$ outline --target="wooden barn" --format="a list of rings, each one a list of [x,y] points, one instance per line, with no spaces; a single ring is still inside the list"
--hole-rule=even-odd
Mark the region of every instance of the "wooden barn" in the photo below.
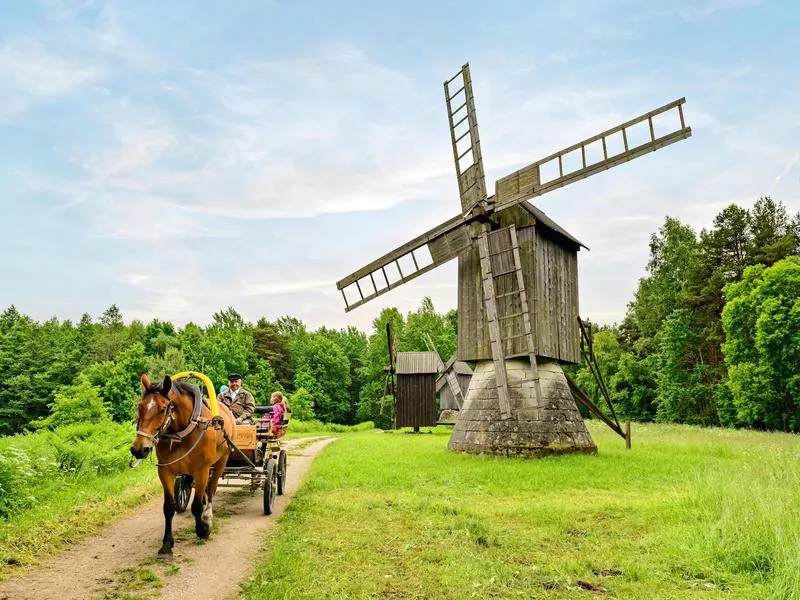
[[[456,360],[455,354],[444,366],[443,371],[436,380],[436,391],[439,395],[439,406],[440,410],[452,410],[456,411],[460,410],[459,403],[463,403],[463,399],[466,395],[473,372],[469,365],[463,361]],[[456,399],[448,383],[446,375],[451,370],[455,376],[461,391],[460,398]]]
[[[439,358],[437,352],[398,352],[396,370],[395,411],[395,428],[412,427],[416,430],[420,427],[435,426],[437,417],[436,402],[436,380],[439,370]]]
[[[532,352],[538,357],[557,360],[561,363],[574,364],[581,362],[580,348],[577,253],[584,245],[532,204],[525,202],[503,211],[497,217],[502,226],[515,225],[522,273],[527,294],[528,313],[531,315],[534,347]],[[492,354],[483,293],[481,264],[477,247],[473,246],[459,256],[458,339],[458,360],[473,361],[491,359]],[[528,350],[521,319],[509,319],[499,322],[505,358],[526,357]],[[504,302],[504,294],[516,303],[518,299],[511,288],[505,289],[504,285],[517,285],[513,282],[498,281],[496,292],[499,302]],[[498,258],[492,260],[495,275],[514,268],[512,263],[506,264]],[[503,313],[511,315],[520,313],[521,306],[502,306]]]

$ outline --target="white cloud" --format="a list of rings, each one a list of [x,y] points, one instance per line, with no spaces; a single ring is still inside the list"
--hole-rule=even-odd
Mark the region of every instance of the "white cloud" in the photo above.
[[[36,40],[25,37],[16,37],[0,42],[0,111],[0,121],[5,120],[40,103],[69,94],[84,84],[100,76],[102,71],[94,67],[82,65],[51,52]]]
[[[68,167],[81,169],[79,176],[21,166],[27,193],[61,200],[60,215],[80,215],[90,223],[78,233],[102,239],[125,295],[126,316],[202,321],[229,303],[251,318],[293,313],[313,325],[357,324],[365,328],[384,305],[415,309],[423,295],[430,294],[440,311],[455,306],[457,269],[454,261],[346,315],[334,281],[457,212],[458,202],[440,78],[388,67],[351,44],[325,44],[293,54],[227,61],[222,54],[215,66],[178,65],[125,28],[125,4],[84,4],[77,8],[50,6],[56,28],[44,37],[11,39],[0,45],[0,73],[18,93],[0,101],[0,115],[21,98],[23,107],[80,91],[80,105],[90,113],[85,130],[51,142]],[[797,161],[796,144],[786,120],[791,89],[761,105],[760,118],[746,113],[755,104],[744,101],[770,81],[757,58],[726,64],[667,61],[652,70],[641,57],[592,44],[595,39],[619,41],[639,35],[644,16],[633,11],[616,24],[620,11],[585,3],[566,5],[565,18],[587,21],[588,38],[569,50],[504,55],[487,49],[471,64],[489,190],[498,176],[680,96],[687,95],[686,116],[696,134],[689,140],[537,200],[540,207],[593,250],[581,253],[581,313],[594,318],[621,317],[646,260],[647,239],[669,213],[697,227],[709,225],[715,213],[732,200],[747,204],[764,191],[785,184]],[[667,7],[673,17],[701,20],[744,3],[718,1]],[[280,227],[306,219],[294,239]],[[24,70],[11,60],[24,54],[35,68]],[[122,247],[128,253],[124,261],[114,257]],[[447,77],[453,65],[435,71]]]
[[[335,280],[311,280],[285,281],[269,283],[256,283],[242,282],[240,289],[239,294],[245,296],[269,296],[309,291],[310,290],[318,290],[329,287],[335,287]]]
[[[707,0],[704,2],[697,2],[693,0],[674,8],[675,13],[684,20],[691,22],[698,22],[709,18],[717,14],[750,7],[760,3],[760,0]]]

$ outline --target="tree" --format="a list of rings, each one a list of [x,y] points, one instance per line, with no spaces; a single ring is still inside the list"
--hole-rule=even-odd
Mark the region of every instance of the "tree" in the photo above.
[[[145,369],[152,380],[162,380],[165,375],[173,375],[186,370],[186,363],[184,353],[178,348],[172,347],[168,347],[162,355],[158,354],[145,357]]]
[[[109,308],[104,311],[99,320],[100,326],[92,340],[92,361],[111,361],[115,360],[120,352],[131,343],[122,319],[122,313],[116,305],[112,304]]]
[[[656,372],[658,355],[656,354],[639,359],[632,353],[624,351],[619,354],[616,371],[608,382],[609,390],[618,413],[627,418],[638,421],[655,421],[657,408],[656,398],[657,392]]]
[[[690,312],[685,309],[677,309],[669,316],[659,334],[660,349],[657,365],[657,382],[658,386],[657,405],[657,416],[659,420],[709,425],[717,423],[714,402],[713,380],[706,366],[697,351],[699,345],[696,324]]]
[[[652,235],[650,242],[650,259],[647,266],[648,277],[641,279],[632,306],[633,317],[639,336],[654,337],[663,322],[675,309],[680,307],[685,295],[685,287],[690,271],[695,267],[698,256],[698,245],[696,236],[693,230],[676,219],[668,217],[658,233]]]
[[[313,395],[306,389],[302,387],[293,392],[290,397],[289,404],[292,413],[292,417],[302,421],[312,421],[315,417]]]
[[[361,388],[364,382],[363,369],[367,359],[367,339],[366,334],[351,326],[345,329],[331,330],[322,327],[317,333],[325,336],[341,348],[347,357],[349,365],[350,385],[348,389],[349,401],[348,415],[345,422],[349,424],[355,423]]]
[[[791,256],[768,267],[757,265],[746,268],[742,282],[729,284],[725,289],[727,300],[722,316],[726,339],[723,346],[728,372],[730,393],[737,420],[749,426],[788,431],[800,431],[800,374],[797,366],[800,362],[800,257]]]
[[[164,355],[168,347],[180,348],[178,335],[173,325],[169,322],[163,322],[155,318],[146,326],[143,341],[145,348],[145,353],[152,356],[157,354]]]
[[[111,418],[109,410],[100,395],[100,390],[89,382],[87,377],[79,377],[75,384],[63,387],[57,392],[51,406],[51,413],[46,418],[33,422],[32,425],[37,428],[50,428],[79,423],[91,423],[110,422]]]
[[[770,196],[760,197],[752,209],[753,231],[752,244],[753,264],[763,264],[769,267],[782,259],[796,253],[798,244],[797,232],[789,216],[783,203],[774,201]]]
[[[272,366],[276,380],[284,390],[292,390],[292,378],[293,374],[291,350],[288,335],[280,333],[278,327],[261,317],[253,330],[253,351],[256,356],[268,362]]]
[[[271,394],[275,391],[284,391],[276,379],[275,374],[269,362],[263,359],[258,358],[243,382],[246,389],[252,393],[257,405],[265,405],[269,404]]]
[[[190,369],[204,372],[214,383],[226,381],[229,373],[236,372],[246,377],[250,370],[255,367],[256,357],[253,351],[252,327],[231,307],[223,311],[214,313],[212,323],[204,330],[193,324],[188,323],[179,336],[187,365]]]
[[[443,361],[447,361],[456,350],[457,342],[456,331],[452,326],[452,322],[436,311],[430,297],[424,297],[418,310],[407,315],[406,322],[399,340],[399,351],[428,351],[427,337],[429,336]]]
[[[326,422],[347,423],[351,415],[349,390],[351,382],[349,360],[343,350],[335,343],[323,335],[316,333],[307,335],[295,342],[294,389],[304,388],[312,394],[316,416]]]

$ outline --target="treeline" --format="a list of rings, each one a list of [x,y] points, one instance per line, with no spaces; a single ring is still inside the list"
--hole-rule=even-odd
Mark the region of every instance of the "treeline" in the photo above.
[[[647,276],[641,279],[622,323],[594,329],[594,351],[616,408],[625,418],[709,425],[739,426],[798,431],[800,422],[800,213],[791,218],[783,204],[764,196],[749,210],[732,204],[719,213],[710,229],[697,232],[672,217],[651,237]],[[290,316],[248,323],[232,307],[216,313],[207,327],[190,323],[181,328],[160,320],[126,323],[114,304],[95,321],[87,314],[76,323],[54,319],[39,323],[10,306],[0,316],[0,434],[7,435],[25,430],[104,421],[130,422],[142,390],[137,374],[146,369],[154,379],[185,370],[200,370],[220,386],[231,371],[244,374],[243,384],[264,404],[274,389],[289,394],[294,418],[349,425],[370,420],[380,427],[390,426],[392,407],[384,396],[388,358],[385,323],[391,321],[400,351],[423,351],[429,336],[444,362],[456,351],[456,310],[439,314],[427,297],[416,311],[403,315],[395,308],[384,309],[374,321],[369,335],[355,328],[309,330],[304,323]],[[572,369],[579,384],[599,401],[598,386],[584,364]]]
[[[10,306],[0,316],[0,436],[28,430],[102,421],[130,422],[142,392],[138,374],[146,369],[154,379],[186,370],[198,370],[209,376],[216,386],[226,383],[227,373],[236,372],[243,374],[243,386],[254,394],[257,402],[266,404],[272,391],[279,390],[289,394],[294,419],[348,424],[373,420],[378,427],[391,424],[391,405],[382,401],[388,357],[385,323],[391,319],[401,350],[425,350],[426,335],[430,335],[445,361],[456,350],[455,310],[445,315],[437,313],[427,297],[417,311],[404,316],[395,309],[385,309],[375,321],[371,336],[355,328],[338,329],[320,328],[312,332],[298,319],[287,316],[271,321],[261,318],[255,323],[246,322],[232,307],[216,313],[206,328],[190,323],[181,328],[157,319],[147,324],[135,320],[126,325],[116,304],[108,308],[96,322],[87,313],[76,323],[54,319],[39,323]]]
[[[750,210],[731,204],[715,217],[713,227],[696,232],[675,218],[667,218],[661,228],[651,236],[647,276],[641,279],[622,323],[594,329],[594,352],[610,394],[619,412],[631,419],[800,431],[800,222],[800,213],[791,217],[783,204],[762,196]],[[599,399],[598,385],[584,365],[577,372],[578,383]]]

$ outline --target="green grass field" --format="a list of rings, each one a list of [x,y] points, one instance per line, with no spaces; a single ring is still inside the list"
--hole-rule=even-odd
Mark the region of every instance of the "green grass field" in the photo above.
[[[625,450],[623,440],[592,422],[589,428],[600,450],[597,456],[562,456],[536,460],[481,457],[451,453],[446,449],[450,429],[439,428],[432,434],[413,435],[372,431],[343,435],[318,458],[307,480],[268,540],[263,563],[244,589],[243,598],[592,598],[800,598],[800,436],[661,425],[633,425],[633,450]]]
[[[134,510],[150,499],[162,495],[152,454],[136,469],[127,468],[130,458],[128,447],[133,437],[133,426],[122,424],[69,426],[56,431],[42,431],[30,434],[0,438],[0,582],[16,575],[25,568],[37,564],[39,559],[97,532],[103,526]],[[307,423],[295,421],[286,439],[372,429],[372,422],[354,426],[327,425],[314,421]]]

